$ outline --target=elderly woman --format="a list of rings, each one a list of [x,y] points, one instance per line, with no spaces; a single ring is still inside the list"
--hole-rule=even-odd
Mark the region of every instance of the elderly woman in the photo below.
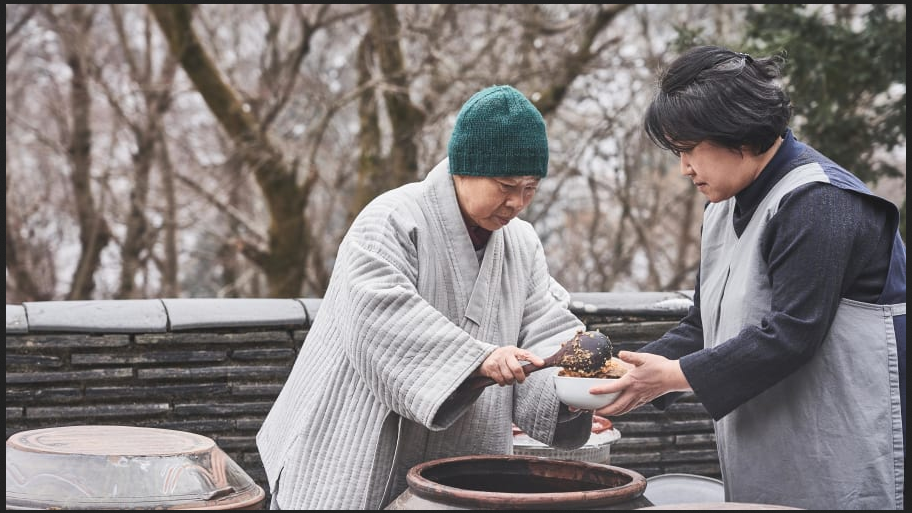
[[[531,224],[516,218],[529,204],[547,170],[549,156],[545,124],[538,110],[517,90],[508,86],[494,86],[474,94],[460,110],[448,147],[448,157],[433,168],[423,181],[406,185],[378,196],[359,214],[341,244],[327,293],[290,375],[256,438],[273,496],[273,509],[382,509],[406,489],[405,473],[414,465],[434,459],[464,455],[512,453],[512,423],[536,439],[559,448],[576,448],[588,441],[592,412],[571,412],[556,398],[551,377],[558,369],[547,369],[525,376],[520,360],[543,366],[543,359],[585,326],[556,299],[540,240]],[[482,376],[502,385],[453,394],[462,383]]]

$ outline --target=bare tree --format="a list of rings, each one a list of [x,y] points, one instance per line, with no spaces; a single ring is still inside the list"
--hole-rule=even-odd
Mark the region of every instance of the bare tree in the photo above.
[[[8,272],[7,289],[7,302],[40,301],[53,299],[54,274],[52,265],[45,259],[45,266],[38,265],[40,253],[40,249],[29,245],[26,238],[22,237],[20,233],[23,228],[23,224],[18,218],[14,200],[10,195],[13,190],[10,186],[10,173],[6,174],[6,264]],[[40,271],[43,267],[46,277],[50,279],[50,283],[39,284],[34,277],[41,275]],[[7,156],[7,168],[10,161]]]
[[[111,232],[107,222],[98,207],[92,189],[92,139],[91,116],[92,97],[89,90],[90,84],[90,37],[96,7],[78,4],[62,6],[59,14],[56,6],[44,6],[42,12],[61,39],[66,61],[72,73],[70,81],[70,112],[69,127],[64,131],[70,166],[70,183],[73,191],[81,246],[81,252],[73,276],[67,299],[90,299],[95,288],[94,276],[99,267],[101,252],[111,239]]]
[[[6,4],[6,11],[7,26],[6,35],[6,55],[7,67],[10,60],[21,46],[23,42],[21,35],[23,27],[30,21],[37,11],[38,5],[34,4],[25,6],[21,5],[14,5]]]
[[[349,220],[353,219],[368,202],[382,192],[418,179],[418,152],[415,138],[424,123],[424,112],[410,101],[409,88],[409,75],[401,48],[402,29],[395,4],[372,4],[370,8],[370,29],[360,44],[357,61],[361,91],[359,104],[360,122],[360,154],[356,188],[353,199],[349,206]],[[377,94],[381,94],[390,124],[392,144],[388,156],[381,155],[379,117],[377,111]]]
[[[338,246],[354,216],[377,194],[421,177],[446,155],[446,146],[458,108],[475,91],[493,84],[513,84],[530,98],[546,117],[551,151],[549,174],[524,217],[538,229],[554,274],[569,290],[659,290],[691,288],[698,260],[700,214],[704,200],[680,177],[674,157],[660,152],[642,135],[642,114],[652,94],[657,71],[674,55],[674,42],[701,33],[704,40],[736,41],[746,7],[734,4],[412,4],[408,5],[328,4],[203,4],[195,5],[109,6],[7,5],[7,299],[67,297],[71,272],[75,287],[91,269],[99,288],[79,293],[105,297],[190,296],[320,296],[326,289]],[[113,243],[99,250],[106,232]],[[85,239],[101,226],[100,239]]]
[[[35,263],[37,259],[32,253],[34,249],[29,246],[27,238],[20,235],[25,228],[19,216],[21,209],[17,209],[15,189],[11,188],[10,140],[7,136],[5,160],[6,164],[6,235],[6,264],[8,276],[7,283],[7,304],[11,297],[14,302],[41,300],[49,300],[52,296],[52,288],[46,289],[40,286],[32,276],[37,276]],[[23,98],[24,88],[15,81],[11,83],[9,73],[9,63],[23,43],[22,30],[37,12],[37,5],[24,6],[6,5],[6,17],[8,21],[6,37],[7,96],[13,93],[16,98]],[[7,133],[10,133],[10,119],[7,115]]]
[[[178,271],[179,265],[178,258],[177,237],[178,227],[177,216],[176,179],[167,145],[161,133],[159,133],[159,142],[157,146],[159,154],[158,160],[161,164],[162,175],[163,193],[165,204],[163,211],[163,251],[164,255],[160,257],[156,256],[154,251],[152,256],[162,273],[161,296],[166,297],[179,297],[180,287],[178,279]]]
[[[270,210],[269,250],[248,245],[244,246],[243,253],[263,269],[269,281],[271,297],[295,297],[300,293],[311,235],[308,230],[304,215],[308,196],[318,177],[317,169],[310,167],[302,184],[297,183],[297,163],[286,162],[261,125],[231,87],[222,78],[221,74],[199,41],[192,26],[194,7],[184,4],[167,5],[150,3],[150,8],[165,35],[171,50],[224,129],[234,141],[238,155],[252,169]]]
[[[103,92],[117,119],[126,125],[133,137],[132,173],[132,183],[126,220],[126,228],[121,247],[120,285],[115,297],[123,299],[141,297],[146,295],[136,289],[137,273],[151,259],[155,231],[148,221],[150,178],[157,153],[156,146],[162,137],[160,133],[163,117],[171,102],[171,88],[177,68],[176,61],[166,52],[160,69],[156,70],[152,56],[151,20],[142,20],[144,37],[134,43],[121,6],[110,4],[110,15],[117,39],[117,47],[122,53],[122,60],[126,65],[127,72],[136,93],[126,94],[116,89],[102,74],[102,66],[93,66],[92,73],[96,83]],[[136,107],[130,109],[123,104],[127,100]]]

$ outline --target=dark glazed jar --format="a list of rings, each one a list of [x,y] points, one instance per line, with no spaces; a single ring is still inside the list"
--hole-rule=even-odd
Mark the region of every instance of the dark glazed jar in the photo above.
[[[647,484],[645,478],[637,472],[613,466],[579,461],[562,460],[531,456],[501,455],[477,455],[433,460],[414,466],[407,474],[408,488],[385,509],[396,510],[490,509],[632,509],[653,505],[643,494]]]

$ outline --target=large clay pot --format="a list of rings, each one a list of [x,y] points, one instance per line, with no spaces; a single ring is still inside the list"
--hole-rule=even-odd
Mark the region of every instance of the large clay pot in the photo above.
[[[386,508],[391,510],[490,509],[632,509],[653,505],[643,494],[647,484],[645,478],[637,472],[609,465],[530,456],[502,455],[478,455],[433,460],[414,466],[407,474],[408,488]]]

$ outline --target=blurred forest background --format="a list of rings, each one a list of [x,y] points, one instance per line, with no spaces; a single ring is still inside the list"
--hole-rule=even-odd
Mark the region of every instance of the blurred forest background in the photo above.
[[[6,304],[43,300],[177,297],[321,297],[326,288],[338,245],[354,215],[373,197],[400,184],[421,179],[442,157],[459,107],[475,91],[493,84],[512,84],[532,99],[547,120],[551,150],[550,173],[524,218],[533,223],[543,239],[552,274],[570,291],[661,291],[693,288],[704,199],[679,172],[676,158],[651,146],[642,131],[642,115],[654,92],[657,73],[685,47],[699,43],[721,44],[756,55],[786,52],[786,84],[795,106],[795,134],[850,170],[905,211],[906,125],[906,5],[831,4],[753,5],[720,4],[446,5],[242,5],[6,4]]]

